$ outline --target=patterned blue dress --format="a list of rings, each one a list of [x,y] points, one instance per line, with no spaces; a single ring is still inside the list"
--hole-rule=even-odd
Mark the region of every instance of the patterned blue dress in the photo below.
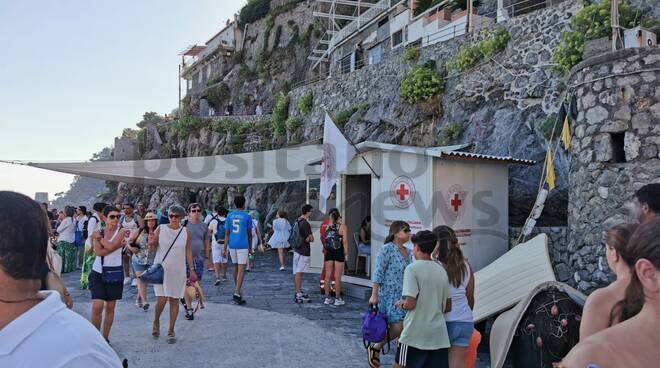
[[[391,242],[386,244],[381,248],[377,257],[376,262],[373,281],[379,285],[378,306],[379,311],[385,315],[389,324],[391,324],[402,321],[405,316],[405,311],[395,307],[396,301],[402,298],[403,279],[405,267],[412,262],[412,252],[408,251],[408,260],[404,259],[396,244]]]

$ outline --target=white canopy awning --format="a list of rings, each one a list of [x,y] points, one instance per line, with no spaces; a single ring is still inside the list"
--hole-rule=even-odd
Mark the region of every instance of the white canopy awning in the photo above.
[[[307,161],[311,158],[319,159],[322,155],[322,145],[315,144],[297,146],[274,150],[214,156],[125,161],[62,162],[58,163],[30,162],[26,165],[44,169],[105,180],[136,184],[189,187],[201,187],[215,185],[261,184],[300,181],[306,180]]]
[[[113,161],[69,162],[22,162],[21,164],[54,171],[106,180],[135,184],[188,187],[203,187],[215,185],[238,185],[261,184],[304,181],[310,176],[318,175],[323,151],[323,144],[307,144],[274,150],[212,156],[165,159]],[[365,141],[356,145],[361,154],[374,150],[401,152],[452,160],[473,160],[532,165],[535,161],[462,152],[458,151],[469,147],[469,144],[440,147],[416,147]]]

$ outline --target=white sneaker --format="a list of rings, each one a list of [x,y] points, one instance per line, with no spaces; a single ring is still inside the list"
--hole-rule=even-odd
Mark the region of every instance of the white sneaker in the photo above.
[[[124,280],[123,285],[125,286],[131,284],[131,278],[129,277],[125,277]]]
[[[138,282],[137,278],[133,279],[132,278],[131,285],[132,287],[136,287],[138,283]]]
[[[326,305],[330,305],[333,304],[332,299],[327,297],[326,297],[324,301],[325,306]]]
[[[345,305],[345,301],[341,298],[336,298],[334,304],[334,306],[340,306]]]
[[[278,269],[281,271],[285,271],[285,267],[283,266],[282,266]]]

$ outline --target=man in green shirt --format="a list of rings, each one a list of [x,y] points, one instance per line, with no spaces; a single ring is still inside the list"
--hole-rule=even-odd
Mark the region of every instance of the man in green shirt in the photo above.
[[[407,311],[395,361],[395,367],[416,368],[439,368],[448,367],[448,350],[450,343],[443,314],[451,310],[451,300],[447,273],[441,265],[431,259],[431,253],[436,248],[437,238],[431,231],[420,231],[411,238],[414,245],[413,252],[416,260],[405,269],[403,284],[403,299],[395,303],[398,307]]]

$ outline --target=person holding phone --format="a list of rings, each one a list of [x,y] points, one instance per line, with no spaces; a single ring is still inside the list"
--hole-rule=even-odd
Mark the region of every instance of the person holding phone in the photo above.
[[[120,213],[114,206],[106,206],[103,211],[104,227],[103,225],[93,233],[93,244],[96,255],[89,278],[89,283],[92,300],[92,307],[91,322],[97,329],[101,330],[101,323],[103,322],[102,334],[109,343],[109,334],[113,323],[116,301],[122,299],[123,286],[121,278],[118,282],[110,282],[103,277],[104,268],[122,268],[122,250],[126,245],[126,239],[130,234],[130,230],[119,227]]]

